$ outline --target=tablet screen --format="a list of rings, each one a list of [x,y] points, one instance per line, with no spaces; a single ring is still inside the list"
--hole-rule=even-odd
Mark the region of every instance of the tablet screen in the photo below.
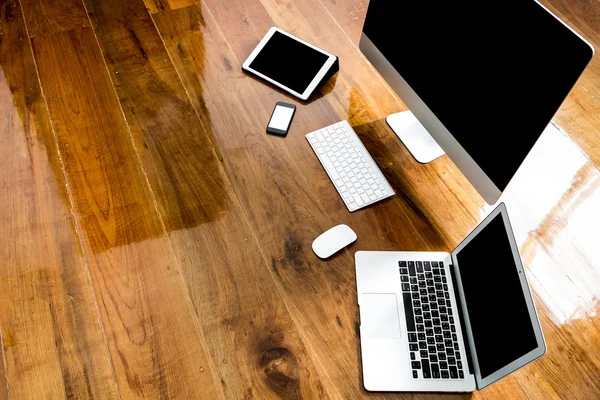
[[[303,94],[328,59],[328,56],[301,43],[281,33],[276,31],[249,66],[252,69],[262,74],[296,92]]]

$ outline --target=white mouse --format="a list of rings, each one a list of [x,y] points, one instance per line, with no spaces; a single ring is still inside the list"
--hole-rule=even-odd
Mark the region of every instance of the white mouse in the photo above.
[[[353,242],[357,239],[356,233],[348,226],[344,224],[340,224],[331,228],[323,233],[314,240],[312,244],[313,251],[321,258],[327,258]]]

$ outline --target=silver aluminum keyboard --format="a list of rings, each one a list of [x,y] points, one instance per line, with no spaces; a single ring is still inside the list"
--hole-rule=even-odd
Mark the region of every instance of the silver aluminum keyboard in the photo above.
[[[354,211],[396,194],[395,193],[347,120],[344,120],[307,134],[306,137],[332,182],[343,200],[349,211]]]

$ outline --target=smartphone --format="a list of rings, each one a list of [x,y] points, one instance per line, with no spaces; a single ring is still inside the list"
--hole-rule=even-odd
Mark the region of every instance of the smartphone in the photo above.
[[[267,133],[273,134],[281,136],[286,136],[288,132],[292,120],[295,113],[296,107],[295,105],[282,102],[277,102],[273,111],[270,119],[266,129]]]

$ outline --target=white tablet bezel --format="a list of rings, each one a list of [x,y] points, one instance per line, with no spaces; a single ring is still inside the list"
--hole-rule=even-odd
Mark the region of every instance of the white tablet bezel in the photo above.
[[[473,364],[475,378],[479,390],[498,380],[540,357],[544,355],[546,351],[546,346],[536,309],[526,277],[526,275],[510,223],[505,204],[501,203],[455,248],[451,255],[454,269],[456,276],[456,283],[461,302],[464,319],[463,329],[465,330]],[[461,250],[501,212],[502,216],[520,280],[521,285],[537,344],[536,348],[486,377],[482,379],[477,355],[470,326],[470,322],[465,300],[459,268],[456,255]]]
[[[247,72],[249,72],[263,79],[285,91],[303,100],[307,100],[318,85],[325,76],[336,60],[336,56],[298,38],[274,26],[273,25],[261,40],[242,65],[242,69]],[[329,57],[328,58],[319,71],[313,78],[311,82],[303,93],[299,93],[261,73],[251,68],[250,65],[254,60],[275,32],[279,32],[315,50]]]

